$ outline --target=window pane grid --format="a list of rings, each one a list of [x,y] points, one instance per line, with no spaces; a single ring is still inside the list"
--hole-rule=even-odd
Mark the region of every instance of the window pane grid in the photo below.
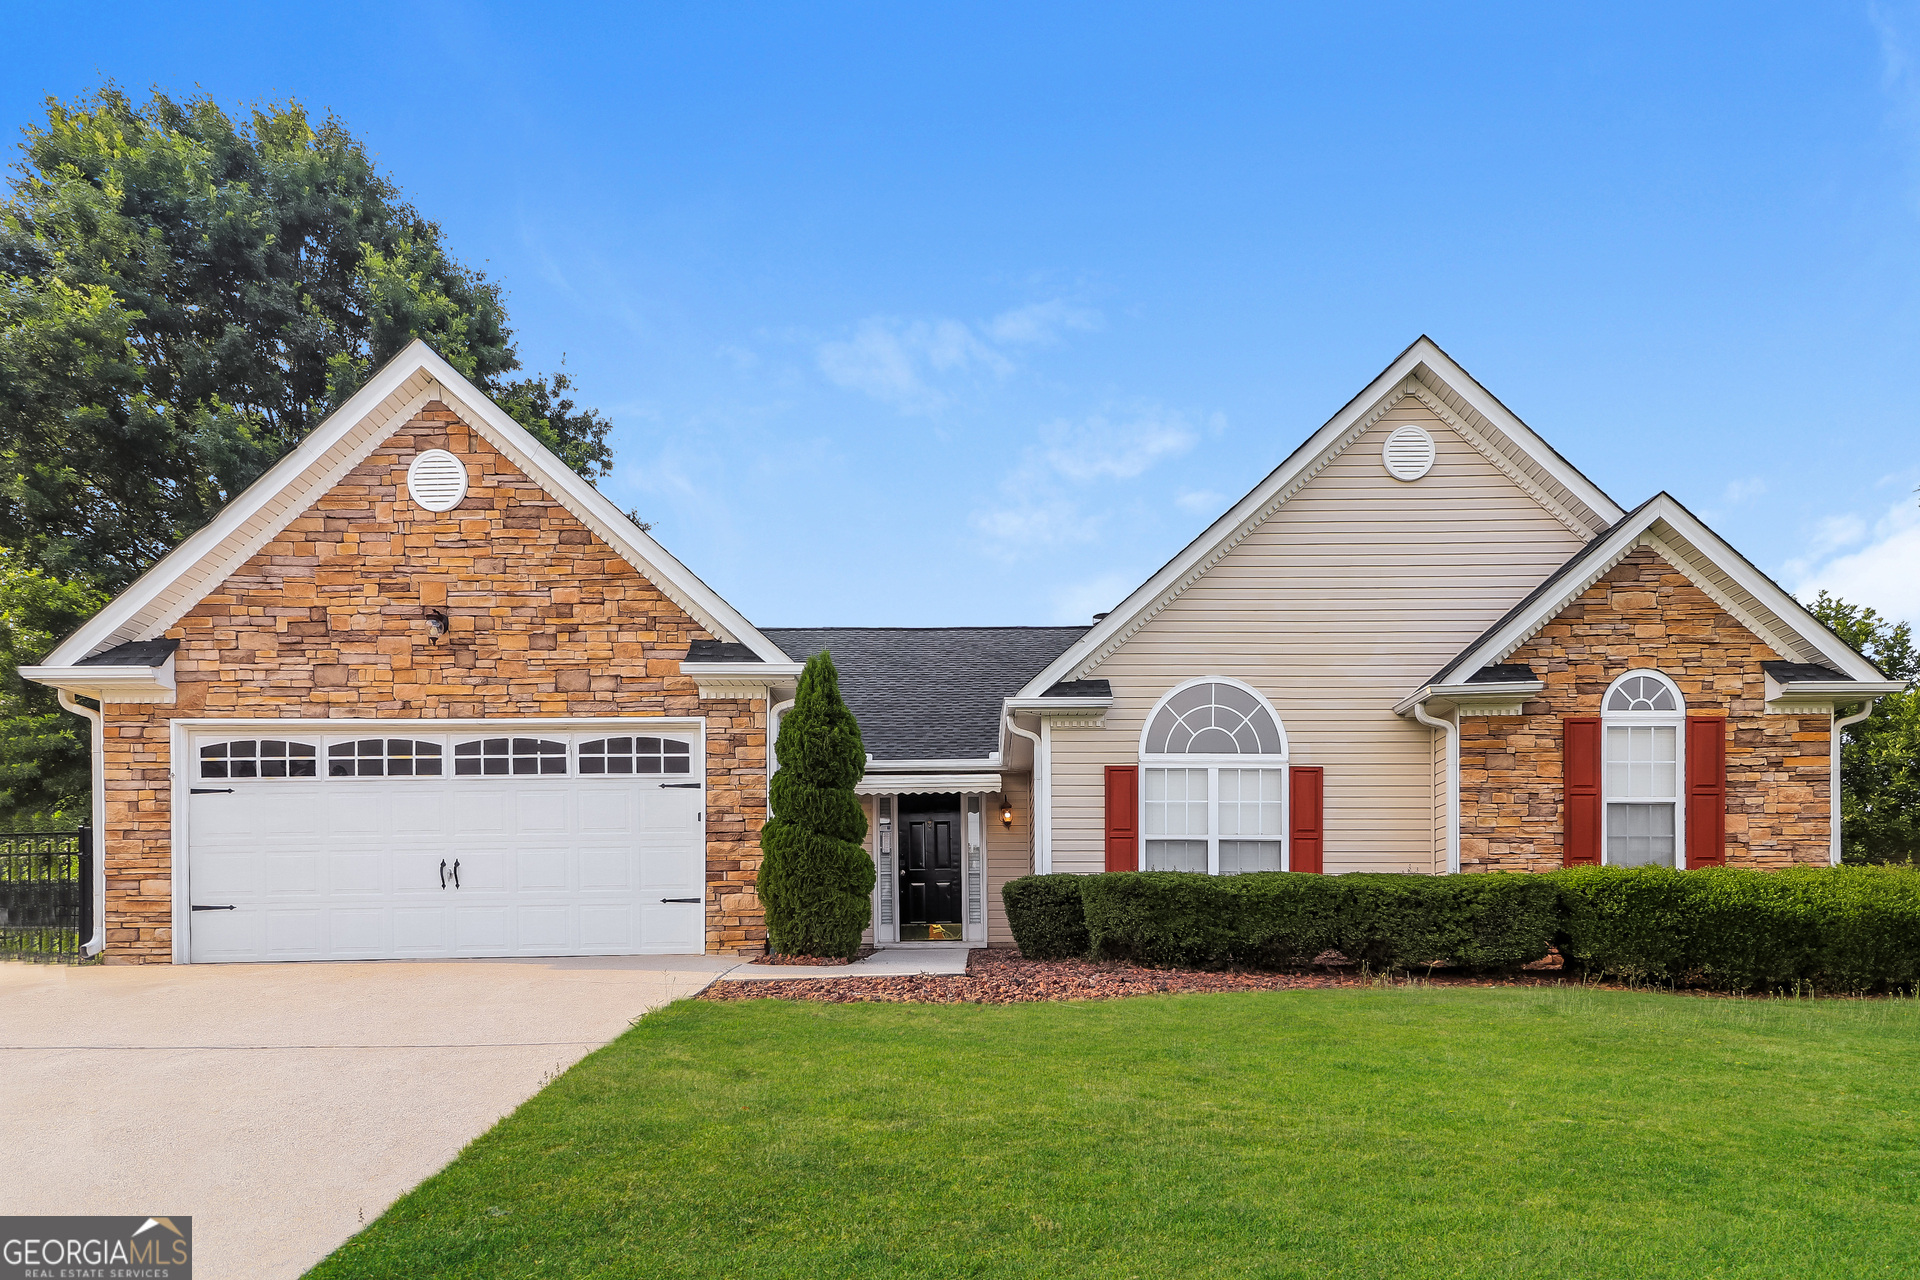
[[[579,749],[579,770],[582,775],[687,774],[691,773],[691,746],[686,741],[648,736],[629,737],[624,736],[584,742]]]
[[[399,776],[440,776],[442,771],[442,747],[438,743],[405,739],[371,738],[334,744],[328,748],[328,777]]]
[[[1145,769],[1145,835],[1150,836],[1205,836],[1209,834],[1207,812],[1207,769]]]
[[[567,748],[563,742],[525,737],[508,738],[501,737],[467,741],[457,744],[455,751],[455,776],[544,775],[563,775],[567,773]]]
[[[272,739],[240,740],[205,745],[200,748],[200,776],[204,779],[300,778],[317,776],[316,747],[311,744]]]

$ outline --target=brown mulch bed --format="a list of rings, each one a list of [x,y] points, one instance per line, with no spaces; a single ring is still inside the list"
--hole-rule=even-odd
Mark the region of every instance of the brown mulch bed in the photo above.
[[[1370,986],[1376,981],[1350,969],[1297,972],[1175,970],[1081,960],[1037,961],[1025,959],[1015,948],[989,948],[970,951],[965,975],[874,976],[714,982],[698,998],[719,1002],[767,998],[839,1003],[866,1002],[919,1003],[1009,1003],[1111,998],[1138,995],[1239,992]],[[1421,982],[1474,987],[1552,985],[1563,981],[1555,969],[1528,974],[1493,976],[1420,975]]]

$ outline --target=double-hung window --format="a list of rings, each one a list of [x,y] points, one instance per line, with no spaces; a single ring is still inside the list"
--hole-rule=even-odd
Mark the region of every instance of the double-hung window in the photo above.
[[[1605,863],[1620,866],[1675,866],[1683,823],[1683,768],[1681,752],[1685,715],[1685,703],[1676,685],[1658,672],[1636,671],[1619,678],[1609,689],[1603,703],[1603,795]]]
[[[1284,870],[1286,863],[1284,832],[1286,746],[1277,718],[1261,695],[1237,681],[1212,677],[1186,683],[1165,696],[1149,718],[1141,747],[1142,869],[1227,874]]]

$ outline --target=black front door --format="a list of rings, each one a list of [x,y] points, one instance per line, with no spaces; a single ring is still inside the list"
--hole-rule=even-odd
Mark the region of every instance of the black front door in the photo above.
[[[908,796],[901,799],[901,847],[900,866],[901,941],[963,939],[961,908],[962,899],[961,816],[956,796]]]

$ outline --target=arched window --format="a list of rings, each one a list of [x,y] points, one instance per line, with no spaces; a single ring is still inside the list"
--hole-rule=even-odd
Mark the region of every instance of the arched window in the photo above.
[[[1603,700],[1604,751],[1603,762],[1604,861],[1609,865],[1675,867],[1679,833],[1683,828],[1684,764],[1681,750],[1685,720],[1685,699],[1673,681],[1657,671],[1638,670],[1621,676],[1610,685]]]
[[[579,770],[582,775],[691,774],[691,743],[681,740],[648,736],[623,736],[583,742],[579,748]]]
[[[328,747],[328,777],[400,776],[440,776],[442,771],[442,748],[440,743],[397,738],[370,738],[335,743]]]
[[[567,773],[567,747],[564,742],[526,737],[499,737],[458,742],[454,749],[454,772],[455,776],[541,775],[563,775]]]
[[[274,739],[254,739],[205,744],[198,749],[201,779],[308,778],[317,777],[317,758],[314,744]]]
[[[1265,698],[1248,685],[1223,677],[1206,677],[1179,685],[1162,698],[1149,716],[1141,741],[1143,869],[1233,874],[1282,870],[1286,864],[1284,833],[1286,741],[1280,722]]]

